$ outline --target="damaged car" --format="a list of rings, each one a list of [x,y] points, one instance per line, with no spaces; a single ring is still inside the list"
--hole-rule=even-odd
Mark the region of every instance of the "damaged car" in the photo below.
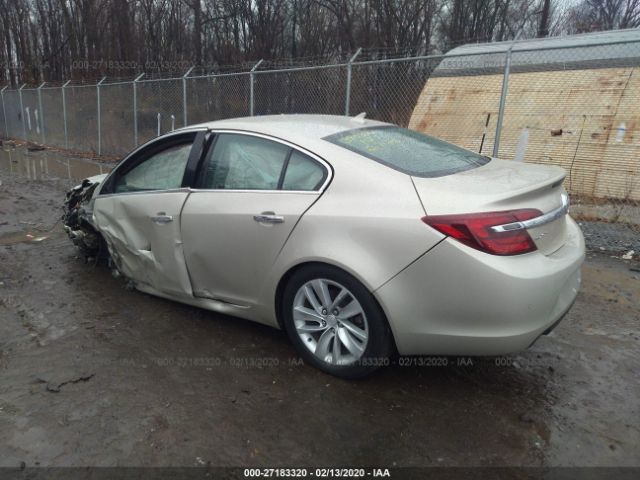
[[[402,355],[498,355],[525,349],[555,326],[571,307],[579,289],[584,250],[582,232],[568,214],[569,199],[562,185],[566,173],[562,168],[491,159],[414,131],[365,118],[315,115],[281,115],[223,120],[183,128],[157,138],[136,149],[106,175],[89,178],[67,194],[65,216],[66,232],[87,258],[107,258],[111,266],[142,292],[284,329],[299,354],[309,363],[328,373],[347,378],[361,377],[386,364],[396,352]]]

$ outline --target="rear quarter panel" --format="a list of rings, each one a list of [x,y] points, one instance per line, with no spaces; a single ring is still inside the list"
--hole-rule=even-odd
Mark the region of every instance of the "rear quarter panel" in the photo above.
[[[260,304],[265,308],[264,315],[275,316],[274,301],[278,282],[291,269],[298,265],[309,262],[321,262],[336,266],[348,272],[358,279],[372,292],[444,238],[442,234],[426,226],[421,220],[425,213],[410,176],[394,170],[341,148],[330,145],[324,159],[331,164],[334,170],[333,180],[317,202],[303,215],[277,257],[261,295]]]

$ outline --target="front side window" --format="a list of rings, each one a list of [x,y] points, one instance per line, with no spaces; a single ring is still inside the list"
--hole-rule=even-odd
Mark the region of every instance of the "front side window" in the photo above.
[[[395,169],[413,176],[427,177],[439,177],[479,167],[489,162],[490,158],[475,153],[427,135],[400,127],[390,126],[383,126],[350,130],[329,136],[324,139]]]
[[[115,193],[173,189],[181,187],[183,178],[192,144],[192,142],[172,146],[151,156],[124,174],[118,177],[115,183],[114,189]]]

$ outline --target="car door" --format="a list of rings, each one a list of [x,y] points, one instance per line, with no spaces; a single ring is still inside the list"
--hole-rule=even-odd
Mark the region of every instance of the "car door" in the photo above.
[[[109,247],[112,258],[119,270],[143,289],[151,289],[173,296],[190,296],[192,292],[188,274],[184,261],[180,227],[180,212],[189,194],[189,181],[188,177],[202,152],[205,132],[189,132],[160,139],[139,150],[117,167],[107,179],[96,200],[94,208],[94,220]]]
[[[239,305],[250,305],[255,302],[261,287],[275,259],[301,216],[319,197],[331,174],[329,166],[322,160],[308,152],[304,152],[283,141],[244,132],[219,132],[199,174],[198,187],[192,191],[184,206],[181,221],[185,257],[195,296],[229,302]]]

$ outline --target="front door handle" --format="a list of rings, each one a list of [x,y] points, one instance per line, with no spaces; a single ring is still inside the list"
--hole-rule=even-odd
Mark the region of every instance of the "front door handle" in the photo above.
[[[160,224],[160,225],[169,223],[173,221],[173,217],[168,215],[167,216],[165,212],[159,212],[158,211],[157,216],[152,216],[151,219],[153,223]]]
[[[284,216],[276,215],[273,211],[262,212],[262,213],[258,215],[254,215],[253,218],[256,222],[263,223],[276,224],[284,222]]]

